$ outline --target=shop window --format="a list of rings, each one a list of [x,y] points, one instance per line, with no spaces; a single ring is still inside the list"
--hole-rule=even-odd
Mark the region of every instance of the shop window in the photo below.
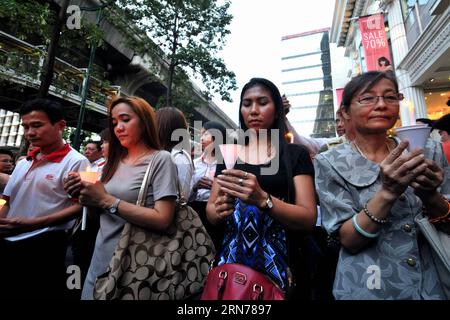
[[[434,1],[426,0],[401,0],[401,4],[405,28],[408,44],[411,48],[415,42],[418,38],[424,31],[431,20],[431,8],[433,5]]]
[[[447,105],[447,102],[450,98],[450,88],[445,89],[424,89],[425,97],[425,101],[427,108],[427,112],[428,118],[435,120],[449,113],[450,109]]]

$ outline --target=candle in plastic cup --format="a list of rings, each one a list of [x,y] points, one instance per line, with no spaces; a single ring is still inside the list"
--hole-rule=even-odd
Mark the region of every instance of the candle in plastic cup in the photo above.
[[[424,148],[427,140],[429,136],[431,129],[428,125],[424,124],[425,125],[413,125],[400,127],[396,129],[396,133],[398,137],[402,140],[408,140],[409,142],[408,151],[412,152],[411,151],[418,148]]]
[[[0,199],[0,209],[6,204],[6,200],[2,199]]]
[[[84,172],[79,172],[81,180],[86,182],[95,183],[100,178],[101,174],[101,172],[95,172],[91,171],[91,167],[89,165]],[[83,232],[86,228],[87,216],[87,207],[83,207],[82,220],[82,224],[81,229]]]
[[[226,168],[228,169],[232,169],[237,160],[240,151],[242,147],[241,145],[233,144],[221,144],[223,145],[219,145],[220,150],[224,160]]]
[[[95,183],[99,178],[101,173],[99,172],[95,172],[88,171],[84,172],[79,172],[80,176],[82,181],[93,183]]]

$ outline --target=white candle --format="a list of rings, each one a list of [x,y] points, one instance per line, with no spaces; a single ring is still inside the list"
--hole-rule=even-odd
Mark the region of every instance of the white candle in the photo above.
[[[410,101],[408,101],[408,105],[409,121],[409,125],[416,125],[416,122],[415,111],[413,103]]]
[[[83,206],[82,217],[82,222],[81,229],[82,231],[86,230],[86,224],[87,220],[88,208],[85,206]],[[92,169],[90,165],[88,165],[85,172],[91,172]]]

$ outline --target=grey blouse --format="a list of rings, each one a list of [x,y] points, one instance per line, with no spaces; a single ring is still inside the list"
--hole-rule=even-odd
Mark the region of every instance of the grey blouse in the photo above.
[[[333,293],[336,299],[445,299],[430,252],[431,248],[421,234],[414,220],[416,216],[421,215],[422,203],[410,186],[395,203],[388,217],[389,221],[381,227],[380,236],[359,253],[353,254],[341,248],[334,284]],[[381,187],[380,169],[379,165],[365,158],[348,143],[343,144],[317,156],[315,160],[316,186],[319,197],[323,225],[329,234],[337,233],[343,223],[362,210],[364,205]],[[427,158],[432,159],[445,170],[445,179],[440,191],[443,195],[450,193],[450,169],[440,143],[429,140],[425,148]]]
[[[171,159],[171,155],[166,151],[159,151],[148,156],[142,163],[135,165],[129,165],[121,162],[110,181],[105,184],[105,188],[108,193],[118,198],[131,203],[136,203],[141,185],[147,168],[152,158],[155,157],[154,170],[151,176],[149,186],[147,191],[146,206],[153,207],[155,201],[159,200],[166,197],[177,197],[177,187],[176,183],[177,175],[176,169]],[[126,221],[118,215],[111,214],[105,210],[100,217],[100,228],[96,240],[94,252],[82,292],[82,300],[88,300],[93,299],[93,290],[96,278],[106,272],[110,261],[114,252]]]

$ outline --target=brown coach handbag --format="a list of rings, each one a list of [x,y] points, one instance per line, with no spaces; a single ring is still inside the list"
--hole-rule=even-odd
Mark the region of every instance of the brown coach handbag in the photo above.
[[[94,288],[94,299],[101,300],[121,299],[126,300],[179,300],[186,299],[201,292],[212,260],[215,254],[215,249],[212,241],[196,212],[186,204],[185,200],[181,199],[175,214],[174,221],[171,227],[164,233],[149,230],[127,222],[125,225],[107,272],[97,278]],[[147,187],[151,179],[155,155],[150,162],[143,180],[136,205],[145,206],[145,199],[147,192]]]

